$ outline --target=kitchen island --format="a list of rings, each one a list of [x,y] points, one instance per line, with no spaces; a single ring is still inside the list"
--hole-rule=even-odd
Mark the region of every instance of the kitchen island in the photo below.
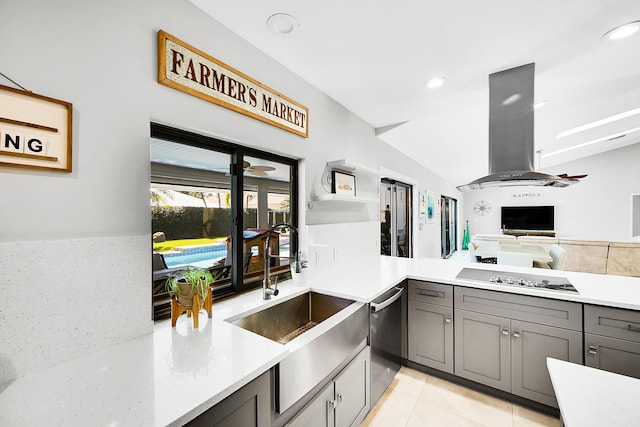
[[[563,361],[548,358],[547,362],[553,385],[557,395],[564,427],[596,427],[608,425],[615,426],[640,426],[640,408],[637,404],[637,398],[640,394],[640,379],[633,378]]]
[[[227,319],[277,303],[283,299],[311,290],[367,303],[406,278],[480,289],[640,311],[640,279],[627,277],[544,270],[545,275],[556,275],[568,278],[580,293],[570,293],[538,288],[518,287],[504,284],[475,282],[455,278],[463,267],[492,269],[496,266],[435,259],[408,259],[385,257],[373,257],[350,262],[308,269],[306,283],[299,285],[287,280],[279,285],[280,295],[269,301],[263,301],[260,288],[214,305],[212,320],[202,313],[200,330],[193,330],[187,317],[180,318],[176,328],[171,328],[169,321],[157,322],[154,333],[127,342],[0,385],[0,426],[46,425],[138,425],[149,426],[182,425],[223,400],[286,358],[288,350],[279,344],[228,323]],[[533,269],[501,266],[502,270],[514,273],[541,273]]]

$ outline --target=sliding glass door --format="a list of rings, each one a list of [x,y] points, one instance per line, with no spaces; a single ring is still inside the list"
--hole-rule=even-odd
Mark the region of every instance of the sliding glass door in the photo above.
[[[446,196],[441,196],[441,258],[447,258],[453,254],[457,249],[457,200]]]
[[[385,178],[381,179],[380,194],[380,211],[381,233],[381,254],[400,257],[412,257],[411,199],[412,187],[409,185]]]

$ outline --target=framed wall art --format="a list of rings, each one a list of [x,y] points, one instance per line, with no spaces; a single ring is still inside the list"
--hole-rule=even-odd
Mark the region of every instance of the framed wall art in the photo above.
[[[276,91],[214,57],[161,30],[158,33],[158,83],[162,84],[188,94],[298,135],[307,139],[309,133],[308,126],[309,108]]]
[[[14,167],[42,169],[65,172],[72,172],[72,107],[71,103],[0,85],[0,166],[6,165]]]
[[[427,218],[429,222],[433,221],[436,215],[436,198],[435,194],[431,192],[427,192]]]
[[[420,192],[419,193],[419,215],[420,223],[423,224],[426,222],[427,206],[427,196],[426,191],[422,191]]]
[[[353,175],[338,171],[332,171],[332,193],[335,193],[336,195],[351,196],[356,196],[356,185],[355,176]]]

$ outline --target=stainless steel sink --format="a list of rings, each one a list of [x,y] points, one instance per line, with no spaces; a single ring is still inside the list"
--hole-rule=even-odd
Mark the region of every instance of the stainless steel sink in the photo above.
[[[312,390],[319,385],[327,382],[329,378],[342,368],[366,346],[369,328],[369,313],[367,304],[342,298],[311,292],[307,292],[280,302],[262,310],[226,320],[230,323],[284,345],[289,351],[285,359],[273,368],[274,410],[281,415],[288,410],[287,414],[296,413],[308,399]]]
[[[284,301],[276,305],[241,318],[232,322],[233,324],[282,344],[286,344],[294,339],[353,303],[354,301],[312,292],[309,292]]]

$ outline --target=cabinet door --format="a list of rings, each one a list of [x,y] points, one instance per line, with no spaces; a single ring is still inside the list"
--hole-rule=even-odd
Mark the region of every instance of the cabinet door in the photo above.
[[[409,339],[408,346],[408,360],[453,374],[453,308],[409,300],[409,306],[408,321]]]
[[[455,374],[462,377],[508,392],[511,388],[510,369],[510,320],[506,318],[456,309],[455,314]]]
[[[256,379],[243,387],[187,424],[188,426],[229,427],[245,426],[248,427],[266,427],[271,425],[271,409],[270,405],[271,401],[270,390],[270,373],[266,372]]]
[[[354,425],[359,425],[369,410],[370,406],[370,352],[369,347],[366,347],[335,380],[335,427],[346,427]]]
[[[286,427],[334,427],[334,415],[332,402],[334,401],[334,383],[332,382],[290,422],[286,424]]]
[[[612,372],[637,378],[640,378],[640,343],[628,341],[596,335],[590,334],[585,334],[585,365],[588,366]]]
[[[512,380],[512,393],[553,407],[558,407],[550,377],[548,373],[546,362],[547,357],[582,364],[582,336],[581,332],[520,321],[511,320]]]

